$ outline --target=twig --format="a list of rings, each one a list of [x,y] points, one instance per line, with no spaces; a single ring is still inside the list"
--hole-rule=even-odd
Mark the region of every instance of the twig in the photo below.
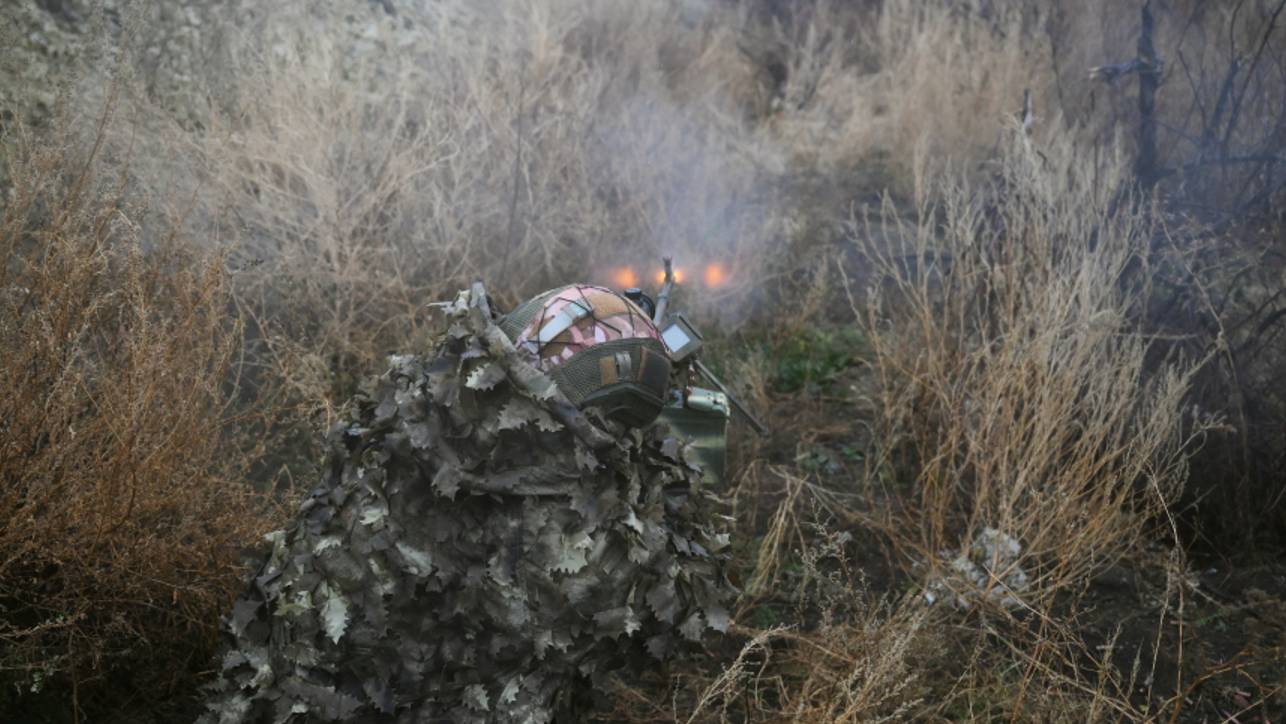
[[[1212,144],[1218,131],[1235,83],[1235,79],[1240,70],[1240,60],[1234,57],[1231,61],[1227,71],[1212,115],[1203,132],[1203,143],[1207,146]]]
[[[1255,71],[1261,59],[1269,39],[1274,31],[1279,18],[1286,6],[1286,0],[1282,0],[1278,5],[1271,18],[1261,38],[1259,46],[1246,74],[1241,90],[1233,104],[1233,108],[1228,125],[1225,130],[1222,143],[1225,149],[1230,141],[1239,120],[1242,105],[1254,77]]]

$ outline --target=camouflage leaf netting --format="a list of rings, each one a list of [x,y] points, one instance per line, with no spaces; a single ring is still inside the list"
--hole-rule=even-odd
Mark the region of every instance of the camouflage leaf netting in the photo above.
[[[403,722],[540,722],[573,720],[587,684],[670,657],[709,629],[726,630],[731,589],[723,572],[727,539],[708,524],[699,468],[685,459],[684,443],[659,425],[645,431],[620,428],[574,406],[494,324],[480,283],[445,308],[451,325],[433,357],[401,356],[358,396],[352,420],[331,430],[325,477],[301,507],[293,528],[272,535],[273,551],[233,610],[226,627],[231,642],[203,722],[316,721]]]

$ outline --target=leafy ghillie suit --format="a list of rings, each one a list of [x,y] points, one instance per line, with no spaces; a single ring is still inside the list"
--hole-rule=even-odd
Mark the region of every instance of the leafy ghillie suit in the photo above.
[[[699,468],[685,460],[685,444],[660,424],[643,431],[607,422],[592,409],[580,411],[495,324],[480,283],[445,307],[450,327],[434,356],[394,356],[389,370],[358,394],[352,420],[331,430],[324,479],[303,503],[293,528],[270,535],[273,551],[226,622],[230,643],[203,722],[332,721],[379,722],[541,722],[574,720],[586,686],[614,672],[654,664],[701,638],[706,629],[726,630],[730,591],[723,569],[727,536],[715,534],[706,517]]]

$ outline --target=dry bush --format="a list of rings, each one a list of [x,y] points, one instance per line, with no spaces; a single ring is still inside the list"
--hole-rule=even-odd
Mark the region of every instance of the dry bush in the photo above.
[[[700,293],[702,315],[733,326],[764,301],[755,288],[790,268],[801,246],[823,242],[828,231],[815,220],[788,229],[793,207],[810,217],[833,214],[850,198],[784,187],[783,178],[820,171],[837,187],[851,171],[909,194],[916,156],[948,157],[973,164],[994,152],[1003,126],[1031,87],[1041,124],[1057,120],[1052,99],[1066,94],[1067,63],[1100,62],[1101,43],[1060,67],[1052,37],[1078,49],[1083,38],[1046,32],[1065,16],[1015,2],[811,3],[766,22],[741,5],[691,1],[655,3],[494,0],[399,7],[392,17],[377,6],[309,7],[245,1],[235,16],[203,18],[200,56],[207,61],[184,74],[208,101],[194,131],[188,108],[169,126],[149,107],[139,125],[151,142],[136,166],[140,184],[149,189],[179,189],[196,199],[189,232],[235,254],[239,295],[251,316],[254,357],[329,415],[351,389],[353,377],[391,350],[423,340],[423,303],[475,277],[485,277],[508,303],[572,277],[611,282],[622,265],[648,271],[665,251],[694,266],[716,260],[732,268],[732,284]],[[150,59],[140,57],[138,75],[149,78]],[[1103,8],[1102,16],[1121,20],[1125,11]]]
[[[1158,262],[1149,250],[1155,229],[1148,209],[1121,202],[1129,171],[1120,156],[1095,164],[1067,143],[1037,146],[1018,135],[1000,165],[1001,179],[988,198],[964,185],[947,185],[940,207],[922,206],[917,223],[858,228],[869,277],[860,314],[871,344],[884,446],[892,474],[913,481],[907,507],[888,525],[908,562],[920,560],[936,571],[943,551],[967,551],[976,534],[990,526],[1019,540],[1023,554],[994,576],[1000,580],[1021,566],[1030,578],[1029,590],[1013,592],[1026,606],[1045,611],[1059,592],[1075,593],[1098,567],[1130,551],[1156,516],[1164,515],[1183,487],[1185,435],[1197,433],[1206,422],[1185,420],[1184,397],[1198,363],[1177,357],[1156,363],[1148,357],[1155,346],[1143,319]]]
[[[1041,35],[1030,31],[1041,22],[1041,11],[1019,2],[965,2],[894,0],[881,3],[846,4],[824,0],[778,34],[789,73],[781,92],[780,114],[772,120],[785,144],[802,162],[827,170],[870,172],[873,167],[885,167],[889,184],[899,194],[912,192],[914,156],[922,153],[974,163],[991,155],[1000,137],[999,131],[1021,106],[1024,88],[1043,88],[1052,78]]]
[[[1023,114],[1025,92],[1030,91],[1033,126],[1073,136],[1089,147],[1109,148],[1126,129],[1125,148],[1134,153],[1138,122],[1137,75],[1127,74],[1109,83],[1091,76],[1090,69],[1135,58],[1141,25],[1140,4],[1105,0],[1036,4],[1014,0],[848,3],[820,0],[788,14],[768,30],[745,41],[762,46],[779,69],[769,124],[783,149],[804,166],[841,173],[880,173],[894,192],[911,195],[917,154],[958,161],[966,169],[995,155],[1004,125]],[[1265,212],[1286,192],[1280,149],[1286,139],[1286,16],[1279,1],[1220,3],[1197,2],[1152,3],[1155,49],[1163,64],[1156,100],[1158,163],[1167,193],[1190,214]]]
[[[692,285],[699,286],[704,263],[723,263],[730,281],[687,300],[705,315],[733,325],[746,317],[743,302],[786,250],[775,243],[778,209],[768,178],[780,168],[779,153],[752,132],[733,99],[754,89],[753,68],[709,7],[691,13],[681,4],[512,2],[440,3],[402,8],[391,18],[376,5],[360,9],[271,4],[255,6],[255,25],[227,35],[226,63],[207,69],[216,102],[195,133],[146,110],[139,123],[156,142],[134,166],[140,184],[190,193],[195,207],[186,217],[188,232],[233,255],[237,295],[251,318],[255,360],[300,386],[300,395],[332,411],[352,390],[351,380],[391,350],[422,342],[427,316],[423,305],[480,276],[507,304],[571,278],[613,283],[622,267],[632,266],[646,286],[663,253],[673,253]]]
[[[819,525],[810,527],[809,540],[800,550],[801,576],[797,587],[787,595],[796,603],[795,624],[755,628],[741,623],[734,630],[745,643],[715,670],[674,676],[669,698],[648,698],[631,689],[623,692],[618,706],[629,721],[724,722],[865,722],[904,721],[924,708],[913,663],[923,655],[937,632],[928,624],[931,611],[913,597],[896,598],[874,594],[848,554],[851,536]]]
[[[196,254],[180,237],[139,239],[139,221],[146,212],[120,191],[118,177],[105,177],[91,149],[65,136],[39,141],[22,137],[8,149],[12,186],[0,217],[0,388],[0,595],[0,708],[21,719],[46,696],[55,710],[102,709],[104,701],[164,701],[187,688],[212,655],[217,623],[243,576],[240,551],[275,523],[278,506],[240,480],[249,457],[237,438],[232,409],[239,336],[221,260]]]
[[[1263,212],[1286,188],[1280,150],[1286,140],[1286,4],[1276,1],[1216,3],[1186,1],[1150,4],[1153,45],[1162,65],[1156,97],[1157,152],[1162,184],[1171,207],[1201,218]],[[1142,26],[1141,3],[1096,2],[1061,5],[1049,13],[1045,27],[1056,74],[1054,84],[1040,101],[1044,115],[1061,117],[1086,144],[1107,145],[1118,131],[1127,128],[1130,152],[1138,151],[1136,131],[1140,122],[1137,75],[1128,75],[1109,82],[1092,78],[1085,69],[1134,59]]]
[[[1155,101],[1156,181],[1166,213],[1165,244],[1182,249],[1187,262],[1161,273],[1149,312],[1151,326],[1174,340],[1170,344],[1192,357],[1214,356],[1194,383],[1193,401],[1204,410],[1223,415],[1230,424],[1211,437],[1193,461],[1190,491],[1182,510],[1193,540],[1204,547],[1253,549],[1263,544],[1278,545],[1286,518],[1286,501],[1281,494],[1283,397],[1282,370],[1286,355],[1286,287],[1281,210],[1286,197],[1283,149],[1286,137],[1286,2],[1268,0],[1230,3],[1175,2],[1150,4],[1154,46],[1163,65]],[[1081,12],[1062,7],[1049,15],[1048,30],[1057,67],[1056,94],[1045,101],[1063,117],[1086,149],[1102,145],[1124,130],[1128,153],[1137,157],[1140,133],[1145,128],[1137,100],[1139,82],[1133,74],[1107,84],[1084,76],[1083,67],[1133,59],[1143,23],[1138,4],[1090,3]]]
[[[1166,306],[1157,305],[1157,327],[1187,332],[1182,345],[1196,353],[1212,350],[1213,360],[1195,384],[1194,401],[1201,409],[1222,414],[1229,424],[1217,431],[1193,460],[1190,501],[1181,509],[1196,543],[1211,550],[1238,547],[1249,552],[1282,544],[1286,529],[1286,496],[1281,478],[1286,463],[1286,351],[1286,251],[1281,245],[1286,236],[1286,226],[1279,222],[1203,240],[1204,254],[1178,277],[1179,283],[1170,289]]]
[[[801,611],[813,610],[799,618],[817,620],[806,632],[787,632],[783,635],[793,646],[784,659],[803,676],[780,694],[780,707],[799,722],[860,722],[893,721],[905,718],[920,702],[916,697],[916,675],[912,668],[911,656],[928,643],[925,627],[929,612],[915,597],[875,599],[869,592],[863,576],[845,552],[852,534],[813,530],[813,542],[801,552],[802,581],[795,594]]]

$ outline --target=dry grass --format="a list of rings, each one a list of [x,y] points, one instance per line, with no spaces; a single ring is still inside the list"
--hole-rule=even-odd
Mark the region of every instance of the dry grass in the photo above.
[[[1052,76],[1036,29],[1042,13],[1022,3],[947,3],[892,0],[855,11],[844,3],[820,1],[804,27],[784,39],[793,71],[781,99],[783,109],[775,123],[788,145],[808,163],[830,170],[846,170],[862,164],[888,166],[894,192],[912,193],[914,157],[921,153],[973,163],[989,155],[997,144],[1001,127],[1021,107],[1023,88],[1042,87]]]
[[[645,697],[627,689],[621,694],[618,708],[622,717],[630,721],[731,722],[868,722],[905,720],[924,708],[913,662],[932,645],[933,628],[927,625],[931,612],[912,596],[898,599],[873,593],[847,553],[852,536],[817,527],[801,552],[801,576],[787,597],[793,599],[795,623],[772,625],[763,628],[741,625],[733,632],[746,640],[740,650],[729,652],[729,662],[719,671],[675,675],[667,701]]]
[[[22,137],[11,155],[11,178],[16,179],[0,220],[0,388],[0,521],[0,677],[6,698],[53,693],[59,708],[102,710],[103,701],[162,701],[190,685],[195,672],[205,669],[214,646],[214,626],[242,579],[240,551],[276,522],[278,507],[239,478],[251,458],[236,442],[237,426],[230,405],[240,330],[232,316],[226,278],[219,260],[201,258],[178,238],[150,239],[148,252],[136,232],[141,214],[112,178],[103,178],[93,156],[66,137],[34,146]]]
[[[872,347],[882,425],[880,435],[896,475],[912,475],[917,498],[890,526],[906,557],[937,567],[941,550],[962,551],[987,526],[1016,537],[1025,549],[1011,564],[1028,572],[1031,590],[1014,593],[1028,605],[1044,611],[1056,594],[1083,584],[1097,567],[1114,562],[1144,535],[1147,523],[1168,510],[1183,488],[1185,436],[1200,434],[1206,422],[1185,419],[1184,397],[1201,360],[1148,361],[1155,344],[1144,322],[1158,262],[1149,251],[1154,232],[1149,210],[1120,200],[1129,178],[1121,157],[1096,165],[1086,162],[1070,144],[1038,147],[1020,136],[1002,163],[1002,175],[988,202],[967,185],[943,188],[941,207],[921,206],[918,224],[865,231],[866,299],[854,303]],[[995,571],[1002,580],[1012,570]]]
[[[304,384],[308,370],[318,373],[302,394],[334,406],[351,392],[351,380],[326,380],[324,371],[368,369],[387,352],[423,337],[425,304],[476,278],[486,278],[507,304],[571,277],[609,282],[620,267],[632,266],[648,277],[663,253],[673,253],[694,281],[703,263],[726,263],[732,282],[691,303],[736,322],[734,307],[777,260],[768,251],[777,231],[767,172],[781,163],[735,112],[732,96],[752,67],[735,49],[728,29],[663,5],[509,2],[408,7],[397,20],[376,11],[347,24],[347,11],[274,6],[231,47],[232,67],[216,69],[238,79],[227,109],[212,109],[201,133],[158,128],[168,159],[141,170],[145,183],[197,187],[189,227],[248,267],[237,276],[237,289],[275,361]],[[298,30],[318,24],[338,31],[320,36]]]

